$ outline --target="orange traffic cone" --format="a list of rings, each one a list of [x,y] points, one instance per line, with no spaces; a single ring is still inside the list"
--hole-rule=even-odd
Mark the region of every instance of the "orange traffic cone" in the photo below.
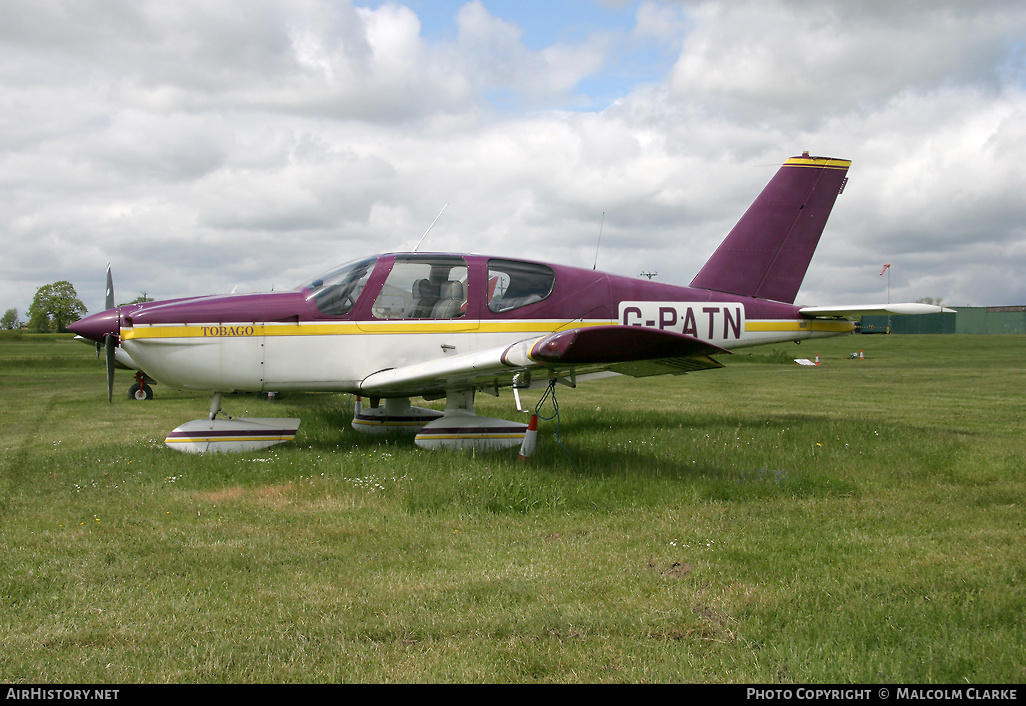
[[[815,364],[818,365],[820,364],[820,358],[818,354],[815,357]]]
[[[537,439],[537,427],[538,417],[536,414],[532,414],[522,443],[519,455],[518,460],[526,460],[533,456],[536,447]]]

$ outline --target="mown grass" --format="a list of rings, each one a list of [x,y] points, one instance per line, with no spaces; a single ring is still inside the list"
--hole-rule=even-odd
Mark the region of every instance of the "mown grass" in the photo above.
[[[232,414],[303,418],[296,441],[253,454],[192,456],[169,450],[160,442],[171,427],[205,414],[208,396],[156,387],[152,402],[124,400],[131,376],[120,371],[114,404],[107,404],[103,368],[91,349],[64,337],[0,339],[0,679],[9,682],[814,682],[1019,683],[1026,675],[1023,422],[1026,373],[1021,336],[863,336],[736,355],[727,368],[674,378],[610,379],[557,390],[561,420],[542,423],[538,455],[526,464],[513,452],[478,455],[424,452],[404,443],[361,437],[349,428],[352,400],[346,395],[288,395],[273,403],[250,395],[226,398]],[[509,395],[478,398],[478,413],[517,418]],[[823,365],[809,369],[788,361],[819,353]],[[866,360],[847,358],[861,347]]]

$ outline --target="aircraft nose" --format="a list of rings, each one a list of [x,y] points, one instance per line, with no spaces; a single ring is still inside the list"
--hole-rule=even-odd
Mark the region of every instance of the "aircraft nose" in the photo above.
[[[93,341],[104,342],[104,336],[109,334],[118,335],[120,330],[118,310],[114,308],[81,319],[68,326],[68,330]]]

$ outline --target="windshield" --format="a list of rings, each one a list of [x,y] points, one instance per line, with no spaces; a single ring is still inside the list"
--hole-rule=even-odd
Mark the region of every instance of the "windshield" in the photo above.
[[[309,290],[308,300],[312,300],[323,314],[331,316],[341,316],[352,310],[375,265],[377,258],[369,258],[347,264],[321,275],[308,283],[303,284],[300,288]]]

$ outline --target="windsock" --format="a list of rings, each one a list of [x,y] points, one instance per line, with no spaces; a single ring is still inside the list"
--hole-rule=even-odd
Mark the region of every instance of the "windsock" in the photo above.
[[[538,418],[537,414],[532,414],[526,431],[524,437],[521,447],[518,460],[526,460],[533,456],[536,447],[537,439],[537,426]]]

